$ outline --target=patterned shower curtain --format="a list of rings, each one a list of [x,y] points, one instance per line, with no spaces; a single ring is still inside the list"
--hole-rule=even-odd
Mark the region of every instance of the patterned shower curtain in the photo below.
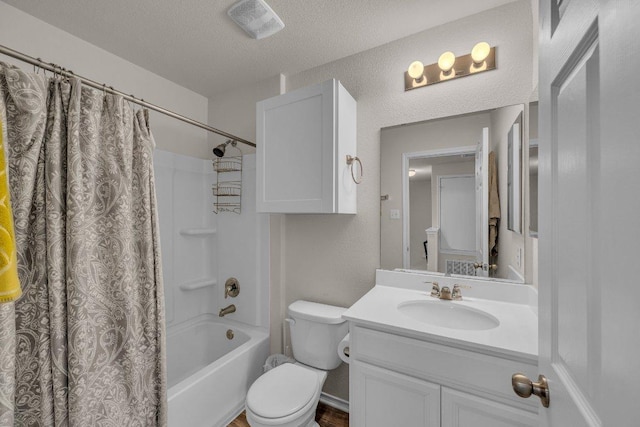
[[[166,426],[166,399],[164,302],[160,265],[159,239],[152,158],[154,143],[144,110],[135,111],[120,97],[84,86],[78,81],[23,72],[0,62],[0,119],[4,124],[20,278],[23,296],[14,303],[0,304],[0,426]]]

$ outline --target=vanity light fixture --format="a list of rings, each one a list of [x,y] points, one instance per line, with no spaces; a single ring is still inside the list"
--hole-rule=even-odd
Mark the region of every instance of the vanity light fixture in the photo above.
[[[425,66],[419,61],[412,62],[405,74],[405,91],[457,78],[479,73],[480,72],[492,70],[496,68],[496,54],[495,47],[491,47],[487,42],[479,42],[473,48],[470,54],[456,57],[454,53],[449,51],[443,53],[439,58],[437,63],[432,64]]]
[[[411,177],[415,176],[416,174],[416,170],[412,169],[410,169],[408,173],[408,176]]]
[[[408,66],[407,74],[411,81],[412,88],[421,87],[427,85],[427,79],[424,74],[425,68],[422,62],[418,61],[414,61]]]
[[[455,63],[456,58],[454,53],[450,51],[441,54],[438,60],[438,66],[441,71],[440,76],[441,80],[444,79],[448,79],[456,75],[452,70]]]
[[[473,48],[471,52],[471,57],[475,64],[480,64],[484,62],[488,56],[491,50],[491,48],[489,44],[485,42],[478,42]]]

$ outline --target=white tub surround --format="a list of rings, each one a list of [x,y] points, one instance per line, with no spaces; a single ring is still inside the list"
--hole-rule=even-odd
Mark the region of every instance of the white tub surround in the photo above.
[[[350,321],[350,425],[372,427],[395,424],[429,426],[490,426],[503,425],[536,426],[538,401],[531,399],[524,400],[515,395],[511,387],[511,375],[520,371],[533,379],[537,371],[537,321],[536,308],[528,303],[535,300],[535,289],[529,286],[435,275],[378,270],[376,276],[376,286],[356,303],[342,316]],[[440,287],[461,285],[462,301],[443,301],[430,296],[433,282],[438,282]],[[471,323],[460,325],[458,315],[442,310],[444,306],[463,312],[480,313],[491,320],[484,329],[471,329],[479,325]],[[442,317],[429,322],[427,315],[418,320],[397,307],[409,304],[417,307],[416,313],[421,317],[420,310],[439,309]],[[452,315],[450,323],[441,320]]]

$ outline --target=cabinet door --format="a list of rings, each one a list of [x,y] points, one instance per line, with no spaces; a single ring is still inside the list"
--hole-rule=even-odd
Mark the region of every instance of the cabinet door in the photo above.
[[[442,387],[441,400],[442,398],[442,427],[538,427],[537,414],[536,414],[502,404],[465,393]]]
[[[304,88],[259,102],[257,108],[257,212],[303,213],[330,213],[335,211],[334,186],[334,162],[335,122],[334,118],[335,106],[334,81],[330,80],[321,84]]]
[[[357,427],[387,427],[391,426],[416,427],[440,427],[440,386],[421,380],[354,360],[350,366],[351,379],[350,425]]]

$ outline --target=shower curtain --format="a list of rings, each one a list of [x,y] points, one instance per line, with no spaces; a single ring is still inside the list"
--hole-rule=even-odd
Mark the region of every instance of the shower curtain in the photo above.
[[[166,397],[164,307],[152,158],[154,144],[145,111],[135,111],[121,97],[83,86],[79,81],[43,76],[0,63],[0,118],[4,125],[20,278],[23,296],[14,303],[0,304],[0,426],[166,426]]]

